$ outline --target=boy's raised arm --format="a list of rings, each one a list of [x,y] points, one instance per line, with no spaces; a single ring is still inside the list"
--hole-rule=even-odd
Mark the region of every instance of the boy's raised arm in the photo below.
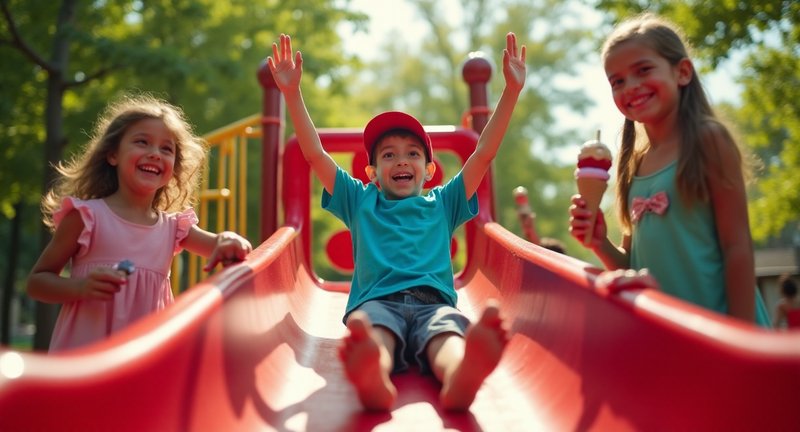
[[[274,42],[272,46],[273,56],[267,58],[268,65],[279,89],[283,93],[288,111],[295,128],[295,133],[304,156],[327,191],[333,194],[337,169],[337,164],[323,148],[318,134],[305,105],[300,88],[300,84],[302,73],[302,56],[299,49],[293,57],[290,35],[280,34],[280,47]]]
[[[524,84],[526,76],[526,49],[524,45],[517,49],[517,43],[515,33],[507,33],[506,38],[507,46],[503,53],[503,73],[506,84],[494,111],[481,134],[475,151],[466,162],[462,170],[467,199],[474,194],[486,171],[495,157],[509,124],[513,110]]]

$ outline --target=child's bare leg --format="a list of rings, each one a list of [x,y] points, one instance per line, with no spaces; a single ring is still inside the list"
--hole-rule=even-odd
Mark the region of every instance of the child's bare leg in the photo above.
[[[393,365],[392,353],[394,346],[394,336],[387,330],[381,327],[373,327],[369,319],[365,313],[357,311],[352,313],[347,322],[349,333],[342,341],[339,351],[339,355],[344,364],[346,375],[356,389],[359,398],[365,409],[372,410],[388,411],[395,402],[397,391],[389,376]]]
[[[442,382],[440,400],[443,407],[448,410],[467,410],[472,403],[478,391],[485,380],[498,364],[508,340],[508,335],[502,320],[497,302],[490,300],[477,323],[471,325],[463,339],[456,334],[445,334],[432,340],[428,351],[434,373]]]

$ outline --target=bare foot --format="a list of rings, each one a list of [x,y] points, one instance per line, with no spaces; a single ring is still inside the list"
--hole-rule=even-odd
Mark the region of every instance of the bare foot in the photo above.
[[[477,393],[484,381],[496,367],[508,342],[508,334],[500,314],[499,305],[496,300],[489,300],[478,322],[470,326],[465,337],[465,353],[462,361],[449,376],[445,378],[440,395],[440,400],[444,409],[451,410],[467,410],[474,400]]]
[[[384,348],[379,336],[372,327],[368,317],[362,312],[357,311],[352,314],[347,323],[350,334],[343,338],[339,351],[339,355],[344,364],[346,375],[356,389],[359,399],[365,409],[385,411],[390,409],[395,401],[397,393],[396,388],[389,378],[389,373],[391,369],[391,356]]]

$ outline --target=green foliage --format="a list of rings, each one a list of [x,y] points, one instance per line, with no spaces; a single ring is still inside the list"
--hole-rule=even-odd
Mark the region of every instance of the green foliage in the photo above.
[[[306,65],[310,76],[333,72],[344,60],[338,56],[339,39],[336,33],[337,23],[347,20],[360,24],[365,16],[344,10],[334,2],[283,1],[255,2],[240,0],[217,2],[209,0],[181,1],[162,0],[143,3],[138,1],[80,3],[76,8],[76,21],[61,34],[55,35],[53,26],[59,6],[57,2],[27,1],[10,1],[6,3],[20,35],[33,51],[46,61],[54,37],[69,38],[69,69],[62,72],[67,85],[73,80],[87,80],[86,85],[70,87],[63,101],[67,156],[81,148],[99,112],[109,100],[124,92],[151,91],[183,107],[200,134],[258,111],[261,104],[261,92],[255,77],[259,65],[280,31],[303,33],[300,29],[313,28],[313,43],[304,48],[315,60]],[[9,209],[24,191],[35,197],[41,192],[42,164],[36,161],[45,133],[43,120],[46,96],[45,73],[10,43],[11,37],[6,21],[0,51],[5,60],[0,77],[4,96],[0,104],[3,122],[0,126],[4,142],[0,183],[4,191],[0,205],[6,217],[11,217]]]
[[[0,68],[0,88],[3,96],[0,100],[0,135],[2,142],[0,150],[0,215],[11,220],[15,214],[13,207],[18,202],[37,203],[40,196],[38,192],[42,185],[41,146],[45,133],[43,121],[44,115],[44,103],[29,108],[25,101],[32,100],[45,101],[46,89],[43,81],[44,75],[41,69],[31,64],[23,53],[10,47],[10,31],[7,25],[3,25],[0,37],[0,55],[4,60]],[[39,3],[36,14],[28,19],[17,23],[19,31],[28,31],[41,14],[52,12],[52,8]],[[32,45],[44,44],[47,33],[33,34],[29,42]]]
[[[788,226],[793,231],[797,230],[800,211],[800,176],[796,175],[800,167],[800,108],[797,103],[800,97],[800,62],[795,52],[769,49],[751,55],[745,66],[753,74],[742,79],[745,90],[742,96],[743,104],[736,115],[747,142],[759,155],[764,165],[764,171],[755,189],[755,198],[750,204],[753,238],[762,241],[782,234]]]
[[[737,1],[731,0],[708,1],[672,0],[600,0],[588,2],[595,4],[597,8],[611,12],[613,17],[618,18],[644,11],[648,11],[663,15],[678,23],[687,35],[691,44],[698,49],[697,56],[709,62],[712,67],[716,67],[738,49],[762,45],[766,34],[777,27],[794,32],[799,31],[795,28],[800,11],[800,3],[794,0]]]

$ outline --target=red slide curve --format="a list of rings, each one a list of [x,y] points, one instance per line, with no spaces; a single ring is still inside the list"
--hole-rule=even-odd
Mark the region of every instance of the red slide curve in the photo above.
[[[705,431],[760,430],[768,431],[798,430],[800,394],[800,332],[770,332],[694,307],[647,288],[612,295],[594,284],[598,270],[583,262],[544,249],[524,241],[491,220],[490,178],[480,187],[481,215],[467,225],[467,264],[456,280],[460,308],[474,318],[489,297],[499,298],[514,334],[498,368],[488,379],[468,413],[447,413],[438,408],[438,383],[413,371],[393,377],[399,391],[398,403],[390,413],[363,412],[335,353],[345,329],[340,320],[346,301],[346,284],[318,281],[308,261],[308,171],[291,141],[286,148],[283,186],[285,224],[241,264],[224,270],[179,296],[172,307],[144,319],[104,341],[63,354],[49,355],[0,349],[0,431],[251,431],[455,430],[466,431],[700,430]],[[323,133],[326,148],[349,149],[349,138]],[[432,133],[437,150],[464,134]]]

